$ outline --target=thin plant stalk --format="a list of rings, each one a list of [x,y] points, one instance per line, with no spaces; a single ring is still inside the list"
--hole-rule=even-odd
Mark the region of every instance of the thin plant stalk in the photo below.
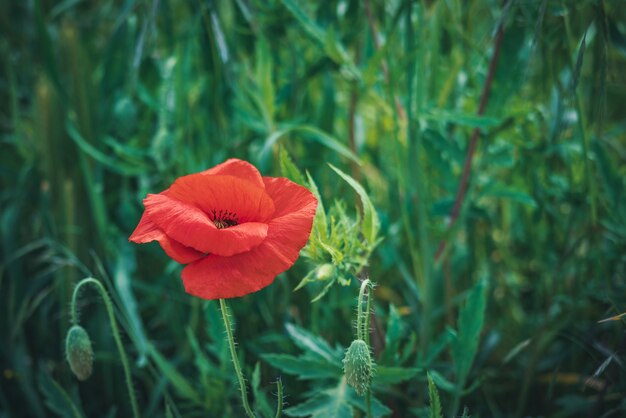
[[[468,186],[472,163],[477,146],[480,134],[480,128],[475,128],[472,133],[468,147],[465,159],[462,173],[457,190],[453,206],[450,213],[450,220],[447,227],[449,233],[454,226],[460,214]],[[492,56],[489,65],[487,76],[484,84],[478,109],[477,116],[483,116],[490,97],[491,87],[494,78],[504,34],[504,19],[501,19],[497,27],[495,36]],[[440,241],[435,255],[436,262],[443,254],[447,243],[445,238]]]
[[[371,282],[369,279],[365,279],[361,285],[358,299],[357,316],[357,338],[364,341],[369,349],[370,346],[370,334],[369,329],[371,305]],[[372,418],[373,417],[371,409],[371,388],[368,387],[365,398],[366,406],[366,413],[368,418]],[[367,297],[367,301],[363,302],[365,297]],[[364,311],[363,308],[365,302],[366,306]]]
[[[578,88],[578,84],[582,62],[586,48],[586,31],[579,47],[576,62],[572,62],[572,79],[571,87],[574,100],[575,109],[577,114],[577,125],[582,146],[583,164],[585,176],[586,187],[589,194],[590,208],[591,226],[595,226],[597,219],[596,196],[596,184],[593,180],[589,155],[589,139],[586,133],[586,119],[582,109],[582,102]],[[566,14],[564,18],[566,33],[569,40],[573,37],[569,19]]]
[[[278,396],[277,408],[275,418],[279,418],[282,416],[283,400],[283,389],[282,382],[280,378],[278,378],[277,383],[277,398]]]
[[[365,295],[366,290],[370,282],[369,279],[365,279],[361,284],[358,298],[357,315],[357,339],[364,340],[365,342],[365,338],[364,334],[368,334],[364,330],[364,321],[363,302]]]
[[[92,285],[99,292],[101,297],[105,304],[109,321],[122,364],[128,393],[134,418],[140,418],[139,408],[132,384],[132,378],[129,363],[121,338],[114,312],[111,300],[105,288],[102,283],[94,278],[85,278],[78,283],[74,289],[71,304],[71,319],[72,325],[78,325],[77,301],[80,289],[86,285]]]
[[[422,346],[425,351],[429,345],[431,330],[432,299],[431,295],[433,286],[430,269],[430,247],[426,225],[428,225],[427,212],[428,201],[424,179],[424,168],[422,155],[423,143],[423,136],[418,125],[418,120],[422,112],[423,99],[426,95],[424,88],[426,84],[424,79],[430,76],[425,71],[424,47],[417,39],[412,22],[413,4],[409,3],[405,16],[406,20],[406,54],[413,57],[407,61],[407,72],[406,89],[407,93],[406,106],[408,117],[406,125],[407,137],[409,143],[407,167],[409,176],[413,181],[414,186],[407,189],[407,195],[410,200],[416,198],[416,207],[417,247],[414,257],[414,268],[416,281],[420,291],[420,299],[422,306],[422,320],[420,324],[420,333]],[[422,20],[423,12],[419,7],[417,12],[418,22],[418,36],[422,36]],[[415,55],[412,51],[416,51]]]
[[[239,384],[240,387],[241,397],[244,409],[248,417],[252,418],[256,418],[256,417],[249,404],[246,386],[245,382],[236,350],[235,345],[232,328],[232,324],[229,317],[228,308],[225,299],[219,299],[220,306],[226,332],[232,360]],[[279,384],[279,393],[282,392],[282,384]],[[282,405],[280,407],[282,410]]]

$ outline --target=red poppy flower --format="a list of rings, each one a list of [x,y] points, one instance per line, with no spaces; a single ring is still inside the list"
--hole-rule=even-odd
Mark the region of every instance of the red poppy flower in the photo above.
[[[247,162],[236,159],[231,159],[205,171],[178,178],[170,188],[158,194],[149,194],[144,200],[145,212],[129,240],[136,243],[158,241],[168,256],[180,263],[188,265],[181,271],[184,287],[188,293],[206,299],[239,297],[259,290],[271,284],[276,276],[292,266],[309,237],[318,201],[311,192],[285,178],[262,177],[256,168]]]

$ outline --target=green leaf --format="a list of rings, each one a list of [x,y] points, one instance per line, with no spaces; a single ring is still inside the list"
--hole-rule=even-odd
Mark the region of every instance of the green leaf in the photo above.
[[[468,299],[464,306],[460,309],[458,323],[458,331],[457,338],[452,344],[452,356],[455,364],[457,380],[457,390],[462,391],[478,347],[479,337],[483,326],[486,306],[486,293],[487,287],[485,279],[481,279],[470,292]]]
[[[412,378],[422,371],[422,369],[418,368],[397,367],[383,366],[377,365],[374,374],[373,383],[377,385],[393,385]]]
[[[323,44],[325,39],[324,32],[307,14],[300,6],[297,1],[289,0],[283,0],[282,2],[285,6],[292,14],[301,25],[308,34],[319,42]]]
[[[342,377],[337,386],[317,393],[303,403],[289,408],[284,411],[288,416],[302,417],[323,418],[353,418],[353,408],[348,402],[349,392],[353,390],[347,384],[346,379]]]
[[[381,362],[391,362],[396,363],[399,356],[399,352],[400,343],[406,340],[405,324],[401,320],[400,316],[395,306],[391,305],[389,307],[389,313],[387,321],[387,327],[385,335],[385,348],[380,359]]]
[[[219,404],[226,390],[224,383],[229,374],[222,370],[215,372],[219,369],[218,364],[212,360],[200,346],[195,333],[191,327],[187,326],[185,329],[188,341],[193,353],[194,364],[200,376],[194,379],[201,388],[210,388],[210,391],[200,389],[200,392],[205,394],[204,400],[204,405],[210,406]]]
[[[145,167],[139,166],[131,166],[124,163],[111,157],[99,150],[82,137],[72,121],[68,119],[66,126],[67,132],[69,136],[84,153],[112,171],[124,176],[132,176],[145,173]]]
[[[438,391],[436,386],[430,374],[427,374],[429,391],[430,407],[430,411],[429,418],[443,418],[441,405]]]
[[[145,334],[143,323],[139,314],[139,310],[136,299],[131,287],[131,281],[129,273],[132,269],[133,259],[130,251],[128,251],[129,244],[125,241],[118,246],[119,250],[114,276],[114,283],[117,291],[122,302],[119,306],[124,312],[129,324],[133,339],[134,344],[139,353],[139,357],[138,361],[139,365],[143,365],[147,362],[148,344],[148,340]]]
[[[446,328],[435,340],[432,344],[431,342],[427,355],[423,361],[423,366],[427,367],[436,359],[439,354],[445,350],[452,341],[454,341],[457,336],[456,332],[450,328]]]
[[[434,370],[431,370],[427,373],[436,385],[436,386],[445,391],[449,393],[455,393],[457,389],[456,388],[455,384],[451,382],[438,372]]]
[[[178,408],[174,402],[171,398],[166,392],[165,395],[165,402],[166,414],[166,418],[182,418]]]
[[[284,354],[264,354],[261,357],[270,364],[275,367],[286,373],[297,376],[301,379],[312,379],[337,378],[342,375],[342,369],[335,363],[330,363],[317,357],[307,356],[295,356]]]
[[[343,352],[340,350],[334,350],[327,342],[302,328],[288,323],[285,328],[296,345],[306,352],[323,359],[332,364],[337,364],[341,368],[341,360]]]
[[[324,287],[320,293],[314,297],[311,301],[313,303],[318,301],[322,299],[336,282],[336,278],[334,278],[328,282]]]
[[[332,262],[332,263],[336,265],[340,264],[343,259],[344,255],[340,250],[325,242],[321,241],[318,244],[331,256]]]
[[[371,407],[372,415],[376,418],[383,417],[391,414],[392,410],[387,407],[383,404],[376,398],[373,395],[371,398]],[[365,398],[359,395],[351,388],[348,392],[348,402],[353,406],[366,413],[366,405]]]
[[[432,110],[425,116],[429,119],[433,121],[445,123],[451,123],[476,128],[486,128],[500,125],[502,122],[499,118],[483,116],[479,116],[474,114],[468,114],[456,112],[450,112],[442,110]]]
[[[39,389],[43,396],[45,403],[49,409],[58,415],[67,418],[82,418],[84,415],[79,407],[75,404],[70,396],[50,375],[45,369],[39,371],[38,382]]]
[[[256,55],[257,59],[256,64],[256,74],[257,82],[260,88],[260,97],[262,101],[261,109],[264,115],[266,122],[269,126],[273,125],[273,122],[275,114],[275,90],[272,79],[273,74],[271,54],[267,40],[263,37],[259,37],[256,46]]]
[[[265,164],[274,145],[283,137],[291,133],[301,133],[303,138],[309,138],[332,150],[356,163],[360,165],[361,163],[358,157],[347,147],[338,140],[315,127],[307,125],[284,125],[279,130],[274,132],[265,139],[263,146],[259,154],[258,158],[262,165]]]
[[[571,89],[574,94],[577,87],[583,62],[583,58],[585,54],[587,44],[586,40],[587,34],[587,29],[583,35],[578,51],[575,65],[571,81]]]
[[[307,183],[308,187],[313,194],[318,200],[318,208],[317,208],[314,220],[313,229],[314,238],[318,238],[322,241],[326,241],[328,238],[328,223],[325,210],[324,204],[316,184],[312,178],[309,172],[307,172]]]
[[[362,186],[355,180],[352,177],[330,164],[329,164],[331,168],[345,180],[358,194],[361,200],[363,208],[363,219],[362,230],[363,234],[370,244],[372,244],[376,241],[380,225],[379,219],[376,211],[368,195]]]
[[[197,403],[202,403],[201,398],[194,388],[192,384],[165,358],[153,347],[150,347],[149,352],[157,367],[165,378],[170,381],[170,382],[178,393],[182,396]]]
[[[219,310],[216,303],[209,303],[204,305],[204,312],[207,334],[211,342],[205,346],[209,351],[219,358],[222,363],[226,362],[230,357],[226,340],[224,337],[224,327]]]
[[[288,178],[298,184],[304,186],[307,184],[303,175],[293,162],[291,158],[285,148],[281,146],[279,149],[279,160],[281,171],[282,176]]]
[[[259,410],[264,414],[261,415],[268,417],[272,416],[272,409],[264,392],[260,388],[260,364],[261,363],[257,362],[253,371],[251,381],[251,385],[256,407]]]
[[[294,292],[299,290],[308,284],[315,281],[314,277],[316,273],[316,272],[315,268],[306,274],[304,278],[302,278],[300,282],[298,284],[293,290]]]
[[[283,5],[287,8],[300,24],[306,33],[317,42],[324,50],[328,56],[336,63],[345,65],[349,70],[353,78],[358,79],[362,77],[358,68],[357,68],[345,49],[336,39],[331,29],[326,32],[312,19],[308,15],[300,6],[299,2],[292,0],[282,0]]]
[[[606,191],[608,200],[612,211],[617,211],[620,205],[624,203],[624,199],[623,197],[625,189],[622,184],[624,178],[615,169],[613,162],[611,161],[607,152],[608,144],[600,141],[593,141],[592,146],[593,152],[597,162],[596,166],[598,170],[598,174],[603,186]]]
[[[512,188],[496,186],[487,190],[480,195],[480,197],[486,197],[502,198],[512,200],[529,206],[533,208],[537,208],[537,204],[534,198],[525,192],[516,188]]]

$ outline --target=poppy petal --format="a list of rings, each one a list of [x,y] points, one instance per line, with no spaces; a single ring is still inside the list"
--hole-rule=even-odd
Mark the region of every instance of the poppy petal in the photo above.
[[[240,178],[249,181],[255,185],[255,186],[263,188],[264,184],[261,176],[256,167],[246,161],[232,158],[210,169],[204,171],[200,174],[209,175],[228,175]]]
[[[167,190],[167,196],[194,206],[210,216],[219,216],[220,212],[233,215],[239,224],[250,222],[266,222],[271,219],[276,207],[271,198],[264,189],[256,186],[240,178],[228,175],[218,175],[210,176],[199,174],[193,174],[181,177]]]
[[[194,249],[186,246],[170,238],[163,232],[157,240],[162,248],[169,257],[181,264],[188,264],[205,257],[205,254]]]
[[[222,229],[218,229],[206,213],[194,206],[162,194],[155,195],[151,193],[144,201],[148,219],[155,223],[158,228],[175,241],[204,253],[209,253],[224,256],[229,256],[248,251],[257,246],[267,237],[268,224],[254,222],[250,222]]]
[[[156,240],[162,231],[159,230],[157,226],[153,222],[148,219],[146,212],[144,212],[137,226],[129,238],[129,241],[134,242],[139,244],[144,243],[150,242]]]
[[[175,240],[171,239],[152,222],[148,218],[144,213],[137,227],[128,240],[137,243],[145,243],[157,240],[160,245],[169,257],[182,264],[188,264],[205,256],[205,254],[194,249],[183,245]]]
[[[288,213],[292,213],[304,211],[302,215],[310,215],[311,209],[314,216],[317,205],[317,200],[313,194],[306,188],[295,183],[285,178],[263,177],[266,191],[273,201],[276,208],[273,218],[278,218]]]
[[[242,296],[259,290],[271,284],[276,276],[291,267],[295,262],[301,249],[306,243],[309,237],[318,201],[307,189],[288,180],[279,178],[275,179],[264,178],[268,192],[276,203],[277,211],[281,216],[270,221],[267,237],[259,246],[250,251],[229,257],[208,256],[186,266],[181,273],[185,289],[188,293],[206,299],[230,298]]]

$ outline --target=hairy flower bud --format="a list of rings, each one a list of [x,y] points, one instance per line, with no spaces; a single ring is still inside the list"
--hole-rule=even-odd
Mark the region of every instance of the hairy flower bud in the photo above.
[[[82,381],[86,380],[91,375],[93,366],[93,352],[91,342],[85,329],[79,325],[74,325],[69,329],[66,339],[66,353],[68,362],[72,371],[77,378]]]
[[[370,385],[372,376],[372,371],[373,367],[369,349],[367,345],[363,340],[358,339],[353,341],[347,351],[343,360],[344,368],[344,372],[348,383],[355,389],[356,393],[362,396],[365,394]]]

